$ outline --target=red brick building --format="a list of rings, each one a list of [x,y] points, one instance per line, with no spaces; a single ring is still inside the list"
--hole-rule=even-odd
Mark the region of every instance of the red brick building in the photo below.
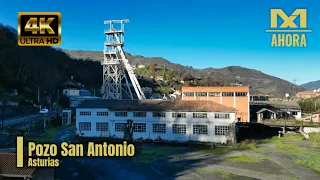
[[[239,117],[241,122],[250,122],[250,116],[249,103],[250,99],[249,88],[248,86],[230,86],[226,87],[182,87],[182,100],[206,100],[213,101],[220,104],[224,105],[228,107],[235,108],[237,111],[236,116],[238,119]]]

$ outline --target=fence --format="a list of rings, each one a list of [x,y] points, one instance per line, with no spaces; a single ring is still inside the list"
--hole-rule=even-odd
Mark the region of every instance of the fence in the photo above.
[[[267,120],[261,121],[261,123],[266,125],[273,126],[282,126],[299,127],[320,127],[320,123],[318,122],[307,121],[291,120],[292,119],[288,120],[280,119],[282,120]]]
[[[0,118],[3,119],[10,119],[25,116],[32,114],[35,114],[39,112],[39,108],[34,108],[18,107],[6,106],[8,107],[4,108],[0,106]]]

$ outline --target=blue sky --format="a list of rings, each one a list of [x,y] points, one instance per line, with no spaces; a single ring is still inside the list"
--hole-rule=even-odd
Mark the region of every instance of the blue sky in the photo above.
[[[242,0],[226,0],[222,1],[204,0],[124,0],[120,1],[102,0],[83,1],[67,0],[56,0],[51,3],[37,0],[30,1],[20,0],[3,0],[0,9],[0,23],[17,28],[17,18],[18,12],[39,11],[59,11],[62,15],[62,48],[73,50],[91,50],[102,51],[105,38],[103,31],[107,27],[103,25],[103,20],[120,19],[130,19],[130,23],[126,24],[125,31],[125,50],[135,55],[141,55],[149,57],[163,57],[172,62],[199,68],[211,67],[218,68],[234,65],[255,69],[271,75],[291,81],[298,79],[297,83],[300,84],[311,81],[320,80],[320,25],[319,21],[320,13],[320,1],[312,0],[270,0],[266,1]],[[307,48],[270,48],[271,35],[264,31],[269,28],[270,18],[269,12],[271,8],[281,8],[289,15],[297,8],[308,8],[308,26],[313,32],[307,35]]]

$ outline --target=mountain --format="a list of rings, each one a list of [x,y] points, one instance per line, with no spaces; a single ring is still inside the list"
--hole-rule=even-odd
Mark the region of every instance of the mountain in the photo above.
[[[51,94],[53,98],[56,97],[57,89],[61,87],[66,81],[70,80],[72,75],[74,81],[83,83],[86,88],[99,88],[102,81],[102,71],[100,63],[96,62],[70,58],[67,54],[54,48],[48,47],[21,47],[17,45],[17,37],[16,30],[10,27],[0,24],[0,91],[4,89],[7,90],[17,89],[20,95],[25,97],[27,99],[31,99],[36,100],[38,87],[41,89],[41,97],[47,96],[46,94]]]
[[[194,77],[199,78],[209,77],[215,80],[220,80],[228,82],[230,84],[234,84],[239,83],[245,85],[249,85],[251,89],[251,93],[261,93],[270,95],[274,97],[284,97],[286,93],[292,93],[293,89],[300,91],[304,90],[304,87],[299,87],[285,80],[269,75],[263,73],[263,72],[238,66],[231,66],[223,68],[214,68],[196,69],[190,66],[185,66],[178,64],[172,63],[164,58],[158,57],[152,57],[134,56],[128,53],[125,53],[131,65],[141,65],[139,64],[148,65],[155,64],[162,67],[173,70],[177,73],[181,75],[188,73]],[[103,53],[99,51],[93,51],[71,50],[59,49],[68,54],[72,58],[84,59],[96,61],[100,62],[103,61]]]
[[[316,81],[309,82],[301,85],[300,84],[301,87],[311,90],[319,89],[320,87],[320,80]]]
[[[103,59],[103,52],[91,51],[74,51],[48,47],[23,47],[17,46],[16,31],[12,28],[0,24],[0,89],[8,89],[6,90],[18,89],[19,93],[29,99],[36,100],[38,86],[40,89],[43,98],[45,91],[55,97],[57,90],[63,88],[64,83],[71,80],[82,83],[86,89],[96,88],[101,88],[102,78],[102,68],[100,63]],[[275,97],[284,97],[285,93],[291,93],[295,87],[298,91],[304,88],[297,87],[291,83],[276,77],[265,74],[259,71],[238,66],[233,66],[222,68],[216,68],[196,69],[190,66],[185,66],[173,63],[161,57],[150,57],[136,56],[126,53],[126,54],[131,65],[138,65],[142,64],[147,65],[153,69],[156,63],[157,75],[170,75],[170,79],[174,78],[180,80],[190,76],[197,78],[202,80],[193,85],[201,85],[208,86],[212,85],[237,84],[249,85],[251,88],[251,93],[261,93],[268,94]],[[144,80],[139,80],[142,86],[147,85],[154,84],[154,89],[159,89],[158,85],[154,81]],[[176,85],[174,82],[170,86]],[[188,82],[182,85],[188,85]],[[143,73],[137,71],[138,74]]]

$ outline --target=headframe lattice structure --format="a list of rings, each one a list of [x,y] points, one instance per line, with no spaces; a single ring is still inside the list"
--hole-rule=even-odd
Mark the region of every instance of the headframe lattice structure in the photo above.
[[[135,99],[131,91],[129,84],[129,80],[126,75],[125,70],[126,70],[135,91],[138,99],[146,99],[144,94],[136,77],[132,68],[127,59],[123,50],[124,42],[124,23],[130,22],[128,20],[111,20],[107,21],[104,21],[104,24],[110,24],[109,29],[105,30],[106,37],[106,41],[104,44],[104,61],[101,63],[103,67],[103,82],[101,90],[102,98],[105,99]],[[114,25],[120,25],[120,28],[116,29]]]

